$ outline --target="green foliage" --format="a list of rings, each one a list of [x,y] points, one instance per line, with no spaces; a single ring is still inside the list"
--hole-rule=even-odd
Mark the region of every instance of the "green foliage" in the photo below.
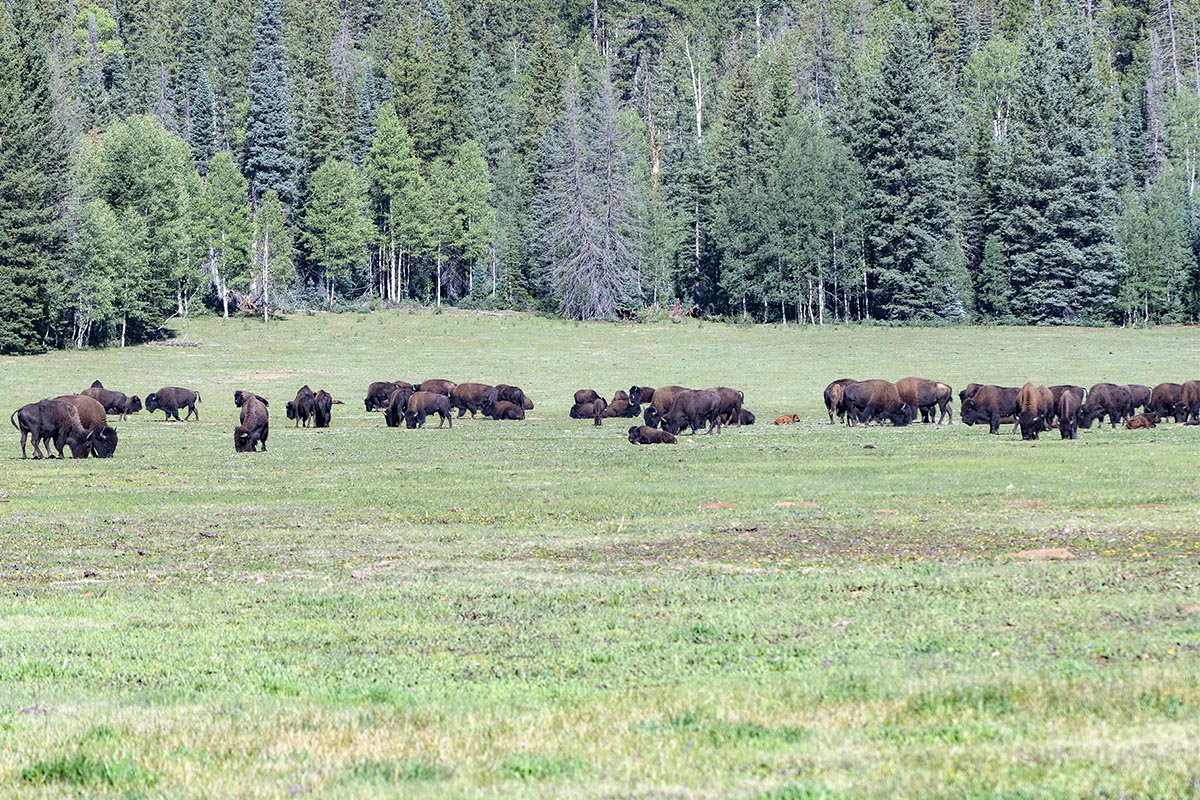
[[[312,176],[310,198],[303,222],[300,239],[310,265],[319,271],[326,289],[328,302],[332,307],[336,295],[361,292],[366,283],[367,245],[371,238],[371,230],[366,216],[368,203],[366,183],[350,163],[334,159],[325,162]]]
[[[260,0],[254,31],[254,40],[245,146],[244,168],[255,199],[268,189],[274,190],[285,203],[294,200],[296,161],[292,147],[284,73],[283,25],[280,0]]]

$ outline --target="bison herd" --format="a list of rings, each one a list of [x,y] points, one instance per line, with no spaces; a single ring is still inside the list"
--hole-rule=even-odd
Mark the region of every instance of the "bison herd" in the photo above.
[[[1182,424],[1200,424],[1200,381],[1192,380],[1182,383],[1163,382],[1152,388],[1138,384],[1097,383],[1087,390],[1080,386],[1062,384],[1048,387],[1027,382],[1019,388],[971,383],[959,392],[961,421],[966,425],[987,424],[990,433],[997,434],[1002,424],[1015,424],[1024,440],[1035,440],[1041,432],[1057,429],[1063,439],[1076,439],[1078,430],[1107,419],[1112,427],[1122,424],[1131,429],[1150,428],[1166,418]],[[849,425],[888,421],[897,426],[909,425],[920,415],[924,423],[951,421],[951,387],[946,383],[911,376],[892,383],[885,380],[858,381],[846,378],[831,382],[825,389],[824,400],[831,425],[836,417]]]
[[[967,425],[986,424],[993,435],[1006,423],[1020,430],[1023,439],[1037,439],[1041,432],[1057,429],[1063,439],[1076,439],[1078,429],[1106,421],[1132,429],[1151,428],[1167,418],[1182,424],[1200,424],[1200,380],[1162,384],[1155,385],[1097,383],[1089,389],[1069,384],[1046,386],[1028,382],[1018,388],[973,383],[958,392],[960,421]],[[144,399],[109,389],[98,380],[79,394],[48,398],[20,407],[9,419],[21,435],[22,458],[27,458],[31,440],[34,459],[70,451],[74,458],[114,456],[119,436],[106,419],[113,414],[123,421],[137,411],[164,412],[164,420],[199,420],[200,392],[174,386],[164,386]],[[719,433],[723,427],[753,425],[756,417],[744,405],[744,392],[723,385],[699,390],[672,384],[655,388],[637,385],[613,392],[611,402],[593,389],[576,390],[568,416],[601,426],[604,419],[638,419],[643,423],[628,427],[628,440],[635,444],[675,444],[681,431]],[[438,427],[453,427],[454,413],[501,420],[522,420],[535,405],[519,386],[433,379],[421,382],[377,381],[369,385],[364,403],[367,411],[381,411],[387,427],[422,428],[430,416],[438,416]],[[948,383],[909,376],[898,381],[839,379],[826,386],[823,398],[831,425],[838,419],[851,426],[888,422],[895,426],[952,421],[952,389]],[[241,411],[234,432],[235,452],[265,451],[269,435],[269,401],[247,390],[236,390],[233,403]],[[304,385],[286,405],[286,416],[298,427],[329,428],[334,405],[342,404],[328,392]],[[777,418],[776,425],[800,420],[796,414]]]

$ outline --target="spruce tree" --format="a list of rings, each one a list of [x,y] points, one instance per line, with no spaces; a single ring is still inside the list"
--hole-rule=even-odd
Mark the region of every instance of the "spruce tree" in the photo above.
[[[207,69],[201,67],[198,74],[195,88],[190,105],[191,122],[187,141],[198,171],[201,176],[206,174],[209,163],[216,149],[216,111],[211,84],[208,75]]]
[[[250,100],[246,131],[244,172],[250,182],[252,197],[257,199],[265,189],[273,189],[285,204],[295,201],[295,176],[297,165],[292,148],[284,72],[283,24],[280,0],[261,0],[254,30],[254,47],[251,65]]]

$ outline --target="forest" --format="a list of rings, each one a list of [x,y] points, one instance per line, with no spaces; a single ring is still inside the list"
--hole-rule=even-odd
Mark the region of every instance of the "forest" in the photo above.
[[[481,0],[0,0],[0,353],[128,344],[164,337],[172,320],[202,314],[270,314],[300,309],[361,310],[401,304],[525,310],[583,320],[639,319],[668,311],[749,323],[799,323],[1152,325],[1200,320],[1200,230],[1194,205],[1200,152],[1200,0],[1091,0],[1044,6],[1036,0]]]

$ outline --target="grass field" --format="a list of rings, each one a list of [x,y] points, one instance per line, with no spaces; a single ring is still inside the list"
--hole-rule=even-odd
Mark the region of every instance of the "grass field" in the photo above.
[[[6,416],[22,403],[88,386],[93,379],[141,397],[167,383],[201,390],[200,423],[166,423],[143,412],[122,423],[116,459],[22,462],[15,430],[0,451],[0,797],[179,797],[972,798],[1200,798],[1200,428],[1165,425],[1152,431],[1094,430],[1032,442],[961,425],[851,429],[827,424],[820,391],[832,378],[922,375],[949,382],[1146,382],[1200,378],[1200,332],[1189,330],[746,328],[710,324],[580,325],[523,316],[385,314],[295,317],[279,322],[193,320],[185,334],[200,347],[157,346],[0,360],[0,406]],[[739,386],[761,424],[663,447],[629,446],[622,419],[598,428],[566,417],[573,389],[667,384]],[[537,405],[526,422],[458,421],[452,430],[393,430],[361,406],[368,381],[438,377],[521,384]],[[235,388],[270,398],[273,428],[267,454],[233,454]],[[332,430],[294,430],[283,407],[303,382],[339,397]],[[804,423],[774,428],[768,421],[787,411],[803,414]],[[1028,558],[1028,551],[1059,549],[1068,559]]]

